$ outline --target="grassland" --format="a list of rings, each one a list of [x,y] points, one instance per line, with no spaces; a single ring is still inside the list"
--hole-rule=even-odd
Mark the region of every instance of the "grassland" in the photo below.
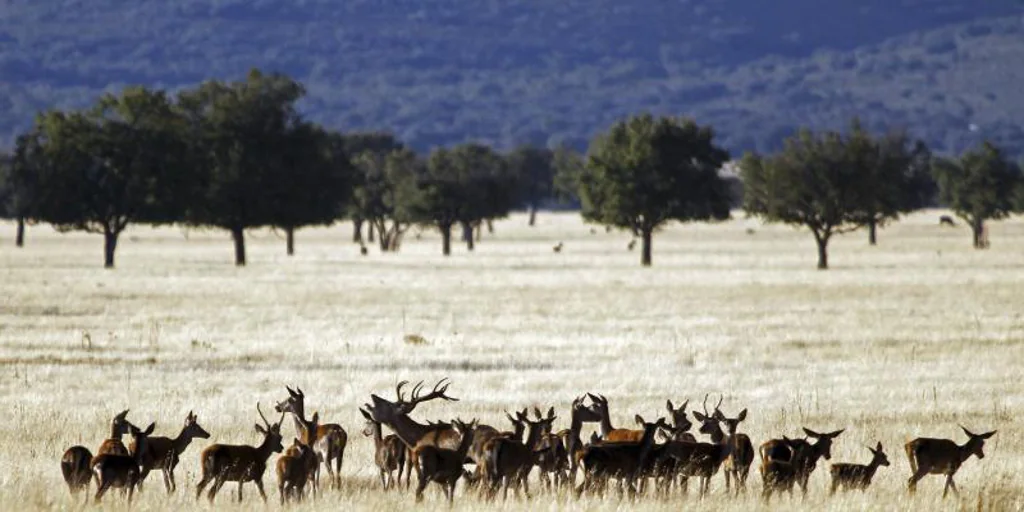
[[[991,250],[972,251],[967,228],[940,229],[936,212],[925,212],[881,231],[879,247],[869,247],[862,232],[835,241],[828,272],[815,271],[813,240],[807,233],[742,219],[715,225],[676,226],[655,237],[654,268],[642,269],[622,233],[593,233],[573,215],[543,215],[531,230],[521,216],[499,223],[471,255],[460,249],[444,260],[435,234],[408,239],[401,253],[363,256],[348,242],[348,226],[299,232],[296,257],[285,257],[283,240],[267,230],[251,233],[249,267],[232,267],[230,241],[226,233],[133,228],[120,246],[116,271],[101,269],[101,237],[30,229],[27,247],[14,249],[11,225],[0,225],[0,393],[0,510],[73,509],[57,464],[64,448],[79,443],[96,449],[114,412],[130,407],[129,419],[140,425],[156,420],[158,433],[176,435],[187,411],[194,409],[215,442],[257,442],[255,404],[282,400],[285,384],[300,385],[321,415],[346,427],[352,439],[343,469],[347,487],[303,508],[402,510],[413,505],[411,493],[383,494],[377,489],[370,442],[359,434],[363,425],[357,409],[372,391],[390,396],[396,380],[452,378],[457,403],[424,405],[415,412],[422,419],[471,418],[503,426],[501,409],[554,404],[564,427],[570,399],[588,390],[607,395],[617,425],[638,413],[651,418],[663,412],[665,399],[699,401],[705,393],[725,393],[724,411],[751,410],[743,429],[758,443],[771,436],[799,434],[801,425],[819,430],[848,429],[836,442],[833,460],[867,462],[866,445],[881,440],[894,464],[881,470],[871,490],[830,499],[826,494],[827,472],[818,466],[807,501],[782,499],[775,506],[805,510],[1011,510],[1024,508],[1024,433],[1019,414],[1023,405],[1024,321],[1024,223],[1018,219],[991,225]],[[957,422],[976,430],[999,429],[981,461],[971,458],[957,476],[961,498],[941,501],[941,477],[926,478],[913,498],[904,492],[909,469],[901,444],[918,435],[964,439]],[[193,498],[201,441],[187,451],[178,470],[179,493],[167,498],[158,477],[151,479],[133,507],[140,510],[208,509]],[[659,509],[751,510],[759,507],[760,478],[753,473],[748,496],[725,497],[720,475],[708,500],[644,498],[636,507]],[[616,509],[625,503],[541,494],[529,502],[509,501],[505,509]],[[250,485],[243,506],[230,504],[230,485],[219,495],[217,509],[251,509],[259,499]],[[478,509],[481,502],[459,494],[455,508]],[[424,508],[444,507],[439,491],[431,490]],[[276,509],[276,480],[269,472],[266,483]],[[426,344],[405,343],[406,334],[421,334]],[[103,507],[125,507],[115,493]],[[559,240],[566,243],[562,254],[550,250]],[[292,435],[291,420],[285,423],[286,442]]]

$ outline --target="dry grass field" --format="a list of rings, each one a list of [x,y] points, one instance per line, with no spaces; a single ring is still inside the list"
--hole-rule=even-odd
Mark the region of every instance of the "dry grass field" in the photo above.
[[[1024,506],[1024,369],[1024,220],[991,224],[991,250],[974,251],[966,227],[940,229],[933,211],[918,214],[880,232],[880,246],[870,248],[861,232],[834,241],[827,273],[815,270],[815,249],[809,233],[741,218],[716,225],[675,226],[655,237],[654,268],[643,269],[623,233],[591,233],[575,214],[542,214],[533,229],[519,216],[498,223],[470,255],[460,246],[445,260],[435,233],[407,239],[401,253],[360,256],[346,226],[298,232],[296,257],[284,256],[284,240],[268,230],[250,233],[248,268],[234,268],[228,234],[136,227],[123,238],[115,271],[102,269],[101,236],[55,233],[46,225],[30,228],[25,249],[12,247],[13,225],[0,224],[0,404],[0,510],[76,509],[60,476],[59,457],[73,443],[98,448],[114,412],[130,407],[129,419],[140,426],[156,421],[158,434],[176,435],[188,410],[195,410],[213,442],[256,443],[257,400],[267,409],[286,396],[284,385],[300,385],[307,394],[307,409],[346,427],[351,439],[344,466],[345,487],[299,509],[407,509],[415,503],[410,492],[384,494],[378,489],[369,440],[363,437],[359,407],[373,391],[392,398],[395,381],[451,377],[456,403],[424,403],[413,415],[421,419],[475,418],[505,428],[503,409],[554,405],[561,416],[555,428],[567,428],[569,401],[588,390],[608,396],[615,423],[626,427],[636,412],[650,419],[664,414],[664,400],[700,402],[705,393],[724,393],[724,412],[751,411],[742,427],[756,443],[783,434],[798,436],[802,425],[823,431],[847,429],[835,442],[833,461],[868,462],[867,446],[881,440],[891,460],[868,492],[827,497],[828,467],[819,463],[807,500],[781,498],[773,507],[803,510],[1021,510]],[[961,497],[941,500],[942,477],[926,477],[913,498],[904,491],[910,470],[901,445],[917,435],[966,441],[957,422],[977,431],[1000,430],[986,445],[985,460],[969,459],[957,476]],[[199,440],[190,447],[177,471],[178,493],[168,498],[157,473],[151,476],[134,510],[210,509],[194,499],[199,453],[208,442]],[[751,510],[759,508],[760,477],[754,470],[745,496],[727,497],[719,474],[706,501],[675,495],[666,501],[645,495],[635,507],[657,509]],[[576,499],[536,492],[532,500],[494,505],[510,509],[619,509],[629,504],[614,497]],[[249,483],[243,505],[232,504],[233,484],[219,494],[216,509],[257,509],[258,495]],[[459,491],[455,508],[479,509],[483,503]],[[439,489],[430,488],[423,508],[445,507]],[[272,468],[265,478],[272,509],[279,507]],[[102,508],[124,509],[119,493],[111,493]],[[287,444],[295,432],[289,418],[283,426]],[[407,343],[408,334],[421,335],[427,343]],[[560,240],[566,247],[559,255],[550,248]]]

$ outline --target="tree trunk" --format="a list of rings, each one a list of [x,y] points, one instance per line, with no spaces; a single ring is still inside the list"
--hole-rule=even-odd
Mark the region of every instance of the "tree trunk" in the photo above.
[[[475,240],[478,242],[482,240],[483,225],[479,222],[477,222],[474,227],[475,236]]]
[[[817,268],[820,270],[824,270],[828,269],[828,262],[827,247],[829,239],[829,235],[823,235],[815,231],[814,233],[818,251],[818,259]]]
[[[462,223],[463,238],[467,245],[467,250],[472,251],[474,250],[474,231],[472,223]]]
[[[874,218],[868,222],[869,241],[869,245],[873,246],[877,245],[877,222]]]
[[[388,252],[391,248],[391,242],[393,234],[392,231],[387,228],[387,221],[385,220],[377,225],[376,229],[379,241],[379,247],[382,252]]]
[[[367,241],[371,243],[375,242],[375,232],[374,225],[371,221],[368,226],[368,232]]]
[[[17,221],[16,238],[15,242],[17,247],[24,247],[25,225],[25,217],[18,217]]]
[[[486,223],[488,232],[490,234],[494,234],[494,229],[493,220],[491,219],[486,219]]]
[[[359,218],[352,219],[353,227],[353,232],[352,243],[362,243],[363,239],[362,232],[363,219]]]
[[[439,224],[439,230],[441,231],[442,239],[442,251],[444,256],[449,256],[451,252],[451,224]]]
[[[292,227],[285,227],[286,241],[286,251],[288,256],[294,256],[294,233],[295,229]]]
[[[644,228],[642,231],[642,257],[641,262],[642,266],[647,267],[652,266],[652,229]]]
[[[244,231],[242,227],[231,228],[232,239],[234,243],[235,261],[236,266],[246,266],[246,254],[244,236]]]
[[[115,262],[115,254],[119,233],[112,229],[108,228],[104,228],[104,267],[110,269],[114,268]]]
[[[529,215],[528,226],[532,227],[535,226],[536,216],[537,210],[536,205],[530,205],[529,211]]]
[[[976,220],[971,223],[973,239],[973,245],[975,249],[984,249],[988,247],[987,238],[985,235],[984,221],[980,220]]]

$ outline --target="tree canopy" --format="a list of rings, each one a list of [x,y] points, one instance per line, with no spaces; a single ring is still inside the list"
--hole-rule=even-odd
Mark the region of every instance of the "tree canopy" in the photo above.
[[[641,265],[651,266],[652,233],[669,221],[697,221],[720,220],[729,218],[729,190],[719,171],[729,158],[728,152],[714,144],[714,133],[711,128],[699,126],[692,120],[644,114],[616,123],[607,132],[596,137],[589,148],[586,165],[578,179],[583,218],[602,224],[627,229],[642,238],[643,247]]]
[[[966,152],[957,159],[940,158],[935,160],[933,170],[939,188],[941,201],[972,227],[973,246],[978,249],[988,248],[989,244],[985,228],[985,221],[1004,219],[1015,210],[1016,195],[1020,189],[1022,181],[1020,166],[1005,157],[1000,149],[986,141],[980,147]]]

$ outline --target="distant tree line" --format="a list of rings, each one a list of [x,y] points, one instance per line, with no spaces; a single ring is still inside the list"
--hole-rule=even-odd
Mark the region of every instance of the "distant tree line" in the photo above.
[[[865,227],[871,244],[877,243],[877,229],[906,213],[941,201],[972,227],[975,248],[986,248],[985,223],[1024,209],[1024,186],[1020,167],[988,143],[956,159],[934,158],[925,145],[902,132],[872,134],[855,121],[845,133],[802,131],[787,140],[784,150],[774,155],[745,154],[735,177],[722,172],[731,155],[716,142],[714,130],[688,119],[641,114],[621,121],[593,139],[585,156],[565,147],[520,146],[506,153],[475,143],[436,148],[422,156],[388,133],[342,133],[304,120],[295,106],[306,94],[302,85],[287,76],[253,71],[237,82],[210,81],[176,94],[136,86],[103,97],[86,110],[40,112],[32,128],[18,138],[13,152],[0,155],[0,216],[17,221],[17,245],[23,245],[25,223],[45,222],[62,231],[83,231],[104,235],[104,266],[113,268],[119,236],[131,224],[179,224],[220,228],[232,235],[236,265],[246,264],[245,230],[270,226],[285,233],[287,254],[294,254],[296,230],[346,219],[352,223],[354,243],[377,243],[381,251],[397,251],[410,226],[430,227],[441,233],[443,255],[450,255],[455,236],[471,251],[484,228],[518,208],[527,209],[531,227],[540,208],[555,202],[578,204],[586,221],[627,230],[641,241],[641,264],[652,265],[653,234],[668,223],[724,220],[737,205],[767,221],[807,227],[818,244],[818,268],[828,268],[827,246],[832,236]]]

